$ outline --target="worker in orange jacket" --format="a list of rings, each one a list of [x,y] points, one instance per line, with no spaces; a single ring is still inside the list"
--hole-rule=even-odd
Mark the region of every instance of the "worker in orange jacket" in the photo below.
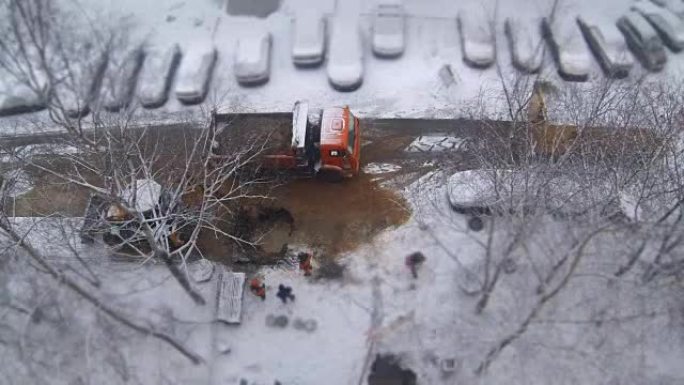
[[[261,280],[259,277],[255,277],[251,279],[250,284],[250,291],[255,295],[259,297],[263,300],[265,300],[266,293],[265,289],[265,285]]]

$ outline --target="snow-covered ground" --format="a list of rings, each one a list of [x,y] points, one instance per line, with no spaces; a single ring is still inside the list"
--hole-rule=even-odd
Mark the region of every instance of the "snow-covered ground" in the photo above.
[[[465,293],[478,283],[484,252],[484,234],[469,232],[464,218],[448,210],[443,180],[438,174],[428,175],[403,191],[415,212],[411,219],[399,228],[389,229],[341,259],[347,270],[341,280],[312,280],[288,264],[258,270],[268,288],[265,301],[245,291],[241,326],[212,323],[214,282],[194,284],[210,303],[197,307],[161,265],[114,262],[97,246],[85,246],[53,227],[55,220],[12,219],[21,228],[35,227],[28,239],[43,248],[55,264],[69,260],[71,250],[79,251],[102,281],[100,289],[92,287],[93,293],[133,315],[174,336],[206,361],[196,366],[158,340],[123,330],[114,342],[103,344],[100,328],[110,333],[95,309],[60,289],[58,297],[71,325],[51,342],[63,358],[59,373],[53,374],[51,383],[67,383],[79,376],[101,384],[121,383],[125,377],[143,383],[224,384],[275,384],[365,384],[375,354],[393,354],[403,367],[415,371],[419,384],[563,384],[678,384],[684,381],[680,301],[676,291],[641,283],[633,277],[612,280],[607,276],[621,264],[614,251],[599,246],[583,260],[566,289],[539,312],[525,333],[502,351],[483,375],[473,374],[489,350],[517,329],[540,298],[535,292],[538,269],[551,261],[534,250],[526,250],[501,280],[485,311],[478,315],[475,311],[477,297]],[[414,280],[404,263],[405,255],[419,250],[428,258]],[[19,273],[5,282],[15,299],[29,295]],[[274,295],[281,283],[292,287],[297,300],[284,304]],[[5,351],[6,378],[19,378],[10,350]],[[561,235],[552,221],[547,222],[545,236],[550,245]],[[287,316],[288,322],[285,327],[269,326],[272,316]],[[39,339],[40,324],[27,323],[24,330]],[[455,360],[454,372],[443,371],[444,360]],[[51,297],[45,292],[32,300],[44,305]],[[107,372],[116,362],[126,374]],[[300,323],[316,324],[313,331],[301,330]],[[34,367],[33,377],[41,374],[42,367]],[[25,352],[36,348],[29,339]],[[113,362],[112,353],[124,355]],[[70,239],[73,250],[63,244]],[[71,343],[69,353],[61,349]]]
[[[463,62],[456,20],[459,10],[480,10],[496,19],[497,59],[502,76],[509,80],[520,73],[513,68],[502,22],[508,17],[527,23],[538,23],[541,17],[550,13],[553,0],[527,0],[499,2],[499,9],[494,13],[494,1],[404,0],[407,15],[406,52],[397,59],[381,59],[372,55],[370,43],[373,1],[331,1],[284,0],[279,11],[265,18],[227,15],[220,0],[187,1],[163,0],[144,1],[124,0],[119,1],[81,0],[79,4],[91,19],[130,25],[129,31],[135,40],[145,41],[148,46],[179,44],[184,52],[197,45],[213,44],[219,53],[207,103],[220,106],[222,111],[244,111],[275,112],[289,111],[294,101],[306,98],[322,106],[348,104],[361,116],[380,117],[438,117],[445,118],[467,115],[470,107],[486,102],[485,115],[494,118],[504,116],[503,95],[500,77],[495,66],[487,69],[472,69]],[[365,47],[363,86],[353,92],[339,92],[331,87],[327,79],[325,64],[317,68],[297,68],[291,60],[291,19],[298,10],[313,7],[331,17],[336,13],[355,15],[363,32]],[[266,30],[273,35],[271,74],[268,83],[257,87],[241,87],[234,78],[233,63],[237,39],[247,31]],[[614,24],[618,17],[628,10],[632,2],[628,0],[593,1],[585,0],[565,0],[560,2],[554,14],[566,24],[576,27],[574,19],[578,14],[586,14],[601,23]],[[164,107],[142,113],[152,120],[158,121],[179,119],[176,114],[192,112],[198,108],[182,107],[172,95]],[[684,63],[681,55],[668,52],[668,62],[663,73],[649,75],[649,78],[667,80],[680,79]],[[552,59],[546,55],[541,76],[561,88],[566,84],[558,75]],[[5,119],[5,132],[23,128],[22,119],[37,117],[47,120],[45,112]],[[450,64],[456,83],[446,85],[440,77],[440,69]],[[604,78],[596,61],[591,59],[589,84]],[[625,83],[644,75],[638,64]]]

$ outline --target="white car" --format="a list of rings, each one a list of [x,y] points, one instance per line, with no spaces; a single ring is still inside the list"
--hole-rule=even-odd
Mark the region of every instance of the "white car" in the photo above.
[[[607,77],[622,78],[628,76],[630,70],[634,64],[634,60],[628,49],[624,37],[616,26],[612,24],[601,23],[585,16],[577,16],[577,22],[590,48]]]
[[[268,81],[270,74],[271,48],[271,35],[267,32],[253,32],[239,38],[237,43],[234,60],[234,73],[238,82],[244,85],[255,85],[264,83]]]
[[[119,63],[111,59],[103,80],[102,91],[102,96],[105,109],[112,112],[118,111],[129,106],[133,96],[137,82],[138,75],[144,59],[144,53],[141,47],[129,52]]]
[[[405,13],[401,4],[379,4],[375,11],[373,22],[372,48],[374,53],[380,57],[395,57],[399,56],[404,52],[405,46]]]
[[[178,80],[175,89],[175,93],[178,100],[185,104],[196,104],[202,102],[206,96],[208,91],[217,58],[217,53],[215,48],[211,45],[195,45],[188,50],[182,59],[178,75]]]
[[[176,43],[170,46],[163,48],[158,47],[148,50],[139,77],[139,82],[138,97],[143,107],[148,108],[156,108],[161,106],[167,102],[169,90],[172,84],[175,73],[180,62],[181,56],[180,48]]]
[[[559,75],[566,81],[586,81],[589,76],[591,65],[591,59],[589,51],[578,26],[574,21],[570,21],[564,22],[557,19],[552,21],[545,17],[542,20],[542,33],[548,44],[557,66]]]
[[[318,12],[308,11],[297,14],[292,23],[293,32],[291,56],[294,64],[300,66],[315,66],[321,64],[324,60],[326,44],[326,19]]]
[[[656,30],[663,41],[673,52],[678,52],[684,49],[684,21],[668,10],[646,1],[638,1],[630,8],[638,12],[643,15]]]
[[[458,15],[457,22],[459,31],[463,60],[470,66],[476,68],[486,68],[492,65],[495,60],[495,40],[494,35],[486,18],[482,15],[461,11]]]
[[[355,21],[350,22],[339,17],[333,23],[333,31],[330,44],[330,54],[326,69],[329,81],[334,88],[344,91],[351,91],[356,89],[362,85],[364,72],[363,61],[363,49],[360,31]]]
[[[537,73],[540,69],[542,65],[543,55],[543,42],[539,33],[538,28],[531,28],[529,23],[522,22],[516,19],[508,18],[505,21],[505,33],[508,39],[509,47],[511,54],[511,59],[514,66],[519,70],[528,73]]]

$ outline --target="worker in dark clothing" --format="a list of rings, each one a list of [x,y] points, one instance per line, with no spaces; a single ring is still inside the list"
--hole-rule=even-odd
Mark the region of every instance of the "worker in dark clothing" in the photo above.
[[[288,286],[284,286],[283,284],[280,284],[278,290],[277,294],[276,294],[278,298],[280,298],[284,304],[288,302],[286,301],[289,299],[294,302],[295,298],[294,294],[292,294],[292,288]]]
[[[312,254],[310,253],[305,252],[301,252],[298,254],[299,266],[300,270],[304,271],[304,276],[311,276],[313,268],[311,263],[312,259]]]
[[[265,290],[265,285],[261,280],[259,277],[254,277],[250,282],[250,291],[255,295],[259,297],[263,300],[265,300],[266,291]]]
[[[410,270],[414,279],[417,279],[417,272],[420,266],[425,262],[426,258],[421,252],[414,252],[406,257],[405,262],[406,265]]]

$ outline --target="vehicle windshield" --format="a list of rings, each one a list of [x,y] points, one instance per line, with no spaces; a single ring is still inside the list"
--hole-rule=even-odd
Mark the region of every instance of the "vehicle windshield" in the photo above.
[[[375,26],[377,33],[385,35],[394,35],[402,33],[402,16],[397,14],[378,14],[376,20],[376,24]]]
[[[301,18],[297,20],[295,28],[295,41],[298,46],[302,46],[306,47],[318,45],[319,43],[321,32],[320,21]]]
[[[356,132],[355,131],[355,120],[354,116],[350,113],[349,116],[349,121],[348,126],[349,124],[348,137],[348,152],[353,155],[354,149]]]

